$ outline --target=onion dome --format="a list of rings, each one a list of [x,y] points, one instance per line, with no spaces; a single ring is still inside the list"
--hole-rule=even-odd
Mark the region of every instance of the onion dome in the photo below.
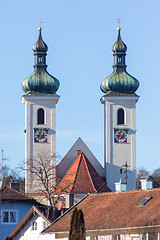
[[[118,38],[114,45],[113,44],[112,51],[115,52],[126,52],[127,50],[127,46],[126,45],[122,40],[120,34],[120,28],[116,29],[118,30]]]
[[[47,52],[48,51],[48,47],[45,42],[44,42],[42,38],[41,33],[42,28],[39,28],[39,37],[37,41],[33,46],[33,51],[36,52],[36,51],[39,52]]]
[[[55,94],[59,87],[59,83],[60,84],[58,80],[47,72],[46,57],[48,48],[46,44],[43,40],[41,34],[42,28],[39,28],[39,36],[38,41],[34,44],[33,48],[35,59],[34,72],[28,77],[23,81],[22,86],[23,91],[29,95],[36,94]]]
[[[139,86],[139,81],[135,78],[129,74],[128,74],[126,70],[125,59],[127,48],[126,44],[122,41],[120,34],[120,28],[118,28],[118,36],[117,40],[113,46],[112,48],[114,59],[113,73],[105,79],[104,80],[101,85],[101,90],[105,93],[112,92],[110,91],[121,93],[126,93],[131,94],[135,93]]]

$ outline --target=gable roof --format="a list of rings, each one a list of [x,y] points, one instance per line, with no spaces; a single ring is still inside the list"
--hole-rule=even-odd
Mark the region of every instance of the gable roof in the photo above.
[[[71,193],[85,193],[104,192],[109,192],[111,191],[107,186],[104,180],[98,174],[95,169],[84,154],[80,153],[72,165],[63,178],[62,178],[57,187],[57,191]]]
[[[96,194],[90,194],[67,212],[62,216],[54,222],[44,231],[44,233],[51,232],[57,232],[55,233],[64,232],[68,232],[70,227],[70,222],[72,213],[75,207],[82,209],[84,216],[86,230],[91,230],[122,229],[141,227],[157,226],[158,224],[160,227],[160,189],[153,189],[144,191],[140,190],[138,191],[116,192]],[[137,205],[145,198],[150,198],[146,203],[142,205]]]
[[[37,203],[37,201],[26,196],[26,195],[19,192],[11,188],[7,187],[2,187],[0,190],[0,202],[5,201],[14,201],[12,200],[17,201],[32,201],[36,203]]]
[[[42,207],[38,207],[32,206],[32,207],[22,219],[16,226],[8,236],[5,240],[10,240],[14,239],[17,235],[24,227],[31,219],[35,214],[39,215],[41,217],[49,224],[52,222],[46,217],[44,213],[45,211],[44,206],[42,210]]]
[[[57,176],[64,176],[65,174],[68,170],[75,160],[77,156],[77,150],[79,149],[84,153],[91,163],[96,170],[99,175],[103,177],[105,177],[105,170],[93,154],[87,146],[82,140],[80,137],[79,137],[72,147],[70,149],[65,156],[61,161],[56,167],[56,170]]]

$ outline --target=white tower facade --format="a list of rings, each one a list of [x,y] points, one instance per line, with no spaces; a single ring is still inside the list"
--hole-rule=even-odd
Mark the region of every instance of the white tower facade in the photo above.
[[[127,188],[128,190],[136,188],[136,103],[140,97],[136,96],[124,96],[120,94],[117,96],[103,96],[101,101],[104,105],[104,147],[105,151],[104,154],[105,162],[106,176],[107,184],[110,189],[114,191],[115,186],[115,182],[117,182],[121,179],[123,183],[127,182]],[[123,111],[124,115],[124,123],[119,123],[120,118],[119,114],[119,110]]]
[[[114,53],[114,70],[112,74],[103,81],[101,85],[101,90],[106,93],[101,99],[101,103],[104,104],[104,158],[106,173],[106,178],[107,186],[113,191],[115,191],[115,182],[119,182],[121,180],[122,183],[126,183],[128,191],[136,188],[136,103],[140,97],[134,93],[139,85],[138,80],[133,77],[126,72],[125,58],[127,47],[122,40],[120,34],[120,28],[118,28],[118,38],[112,49]]]
[[[56,105],[59,99],[59,95],[51,96],[28,96],[26,95],[22,97],[22,101],[25,105],[25,168],[26,172],[25,177],[25,193],[31,193],[39,190],[39,186],[40,182],[38,181],[34,172],[38,169],[36,165],[39,163],[41,166],[41,160],[47,163],[48,159],[53,172],[52,174],[55,174],[56,159]],[[41,110],[44,114],[44,121],[39,122],[41,115]],[[55,176],[51,180],[50,184],[54,186],[55,182]]]
[[[55,185],[56,175],[55,166],[56,168],[56,105],[60,97],[55,93],[58,89],[59,85],[59,81],[54,77],[47,73],[46,57],[48,48],[42,39],[41,32],[42,28],[39,28],[39,36],[38,40],[33,47],[35,58],[34,72],[28,77],[24,80],[22,86],[23,90],[26,94],[22,98],[22,103],[25,104],[25,193],[37,193],[44,189],[44,184],[48,184],[50,187]],[[48,177],[47,175],[47,179],[45,175],[45,170],[49,170]]]

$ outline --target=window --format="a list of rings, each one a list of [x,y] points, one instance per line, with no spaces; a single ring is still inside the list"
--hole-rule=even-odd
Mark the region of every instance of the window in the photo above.
[[[144,240],[159,240],[159,233],[157,232],[151,232],[149,233],[145,233],[141,234],[141,238],[139,239]]]
[[[2,223],[16,223],[17,221],[17,212],[14,210],[3,210],[2,213]]]
[[[147,197],[145,198],[138,203],[138,206],[142,206],[146,204],[152,197]]]
[[[121,57],[118,57],[118,63],[121,63],[122,60]]]
[[[117,124],[124,124],[124,111],[121,107],[119,110],[118,108],[117,117]]]
[[[36,223],[35,221],[31,223],[32,229],[33,230],[37,230],[37,221]]]
[[[47,228],[48,227],[48,223],[44,221],[43,222],[43,230]]]
[[[39,56],[39,63],[42,63],[42,56]]]
[[[98,236],[90,236],[90,240],[98,240]]]
[[[113,236],[113,240],[120,240],[120,234],[117,234]]]
[[[41,107],[39,110],[38,108],[37,117],[37,124],[44,124],[44,111]]]

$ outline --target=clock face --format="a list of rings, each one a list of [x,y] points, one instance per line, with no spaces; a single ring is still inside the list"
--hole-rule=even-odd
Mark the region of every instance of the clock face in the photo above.
[[[127,134],[128,130],[124,129],[115,129],[114,132],[114,142],[117,143],[126,143],[127,141]]]
[[[34,129],[34,138],[35,142],[39,142],[44,143],[42,142],[47,142],[47,138],[48,130],[46,129]]]

